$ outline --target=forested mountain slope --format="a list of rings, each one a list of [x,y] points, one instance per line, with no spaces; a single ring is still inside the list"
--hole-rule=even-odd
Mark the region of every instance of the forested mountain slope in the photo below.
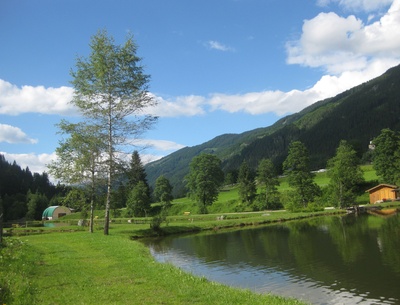
[[[184,195],[184,187],[183,178],[187,174],[190,162],[193,157],[203,152],[216,154],[223,161],[223,168],[225,172],[236,170],[245,159],[251,167],[255,169],[262,158],[271,158],[279,169],[286,156],[290,141],[301,140],[309,148],[312,169],[325,168],[327,160],[333,156],[340,140],[344,139],[353,144],[360,154],[366,151],[370,140],[377,136],[383,128],[389,128],[400,131],[400,65],[390,69],[381,76],[344,92],[334,97],[316,103],[297,113],[281,119],[271,126],[248,131],[241,134],[227,134],[219,136],[205,143],[192,147],[186,147],[146,166],[146,170],[150,184],[153,185],[156,178],[162,174],[168,178],[174,187],[174,195]]]

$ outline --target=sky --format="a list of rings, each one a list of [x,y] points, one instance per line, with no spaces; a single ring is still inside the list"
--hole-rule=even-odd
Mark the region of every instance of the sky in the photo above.
[[[186,146],[196,146],[225,133],[240,133],[257,128],[270,126],[281,117],[297,112],[318,101],[335,95],[380,75],[400,62],[400,0],[141,0],[0,0],[0,153],[10,162],[16,161],[20,166],[41,173],[47,170],[46,165],[56,158],[55,151],[61,139],[56,125],[61,120],[78,121],[82,118],[70,102],[73,94],[70,71],[75,69],[76,58],[90,55],[89,39],[100,30],[106,30],[115,40],[116,44],[123,44],[128,36],[133,34],[145,73],[150,75],[149,90],[159,104],[149,111],[159,117],[158,122],[136,142],[138,146],[130,148],[139,150],[144,162],[158,159]]]

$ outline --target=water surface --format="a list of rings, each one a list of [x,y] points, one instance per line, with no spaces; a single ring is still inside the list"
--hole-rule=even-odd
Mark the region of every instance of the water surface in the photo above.
[[[350,215],[342,217],[321,217],[303,221],[289,222],[277,225],[235,231],[169,237],[144,241],[158,261],[171,263],[185,270],[208,279],[237,287],[247,288],[257,292],[277,294],[304,300],[313,304],[400,304],[400,219],[398,215],[385,218],[369,215],[354,216]]]

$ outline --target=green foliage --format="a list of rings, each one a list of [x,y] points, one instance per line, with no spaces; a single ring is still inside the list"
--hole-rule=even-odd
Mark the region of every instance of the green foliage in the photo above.
[[[229,172],[225,174],[225,179],[224,184],[227,185],[232,185],[237,183],[237,173],[232,171]]]
[[[246,203],[249,207],[252,204],[256,196],[256,192],[257,192],[253,173],[251,172],[247,162],[244,161],[240,167],[239,169],[238,180],[239,193],[239,197],[242,203]]]
[[[1,196],[0,199],[0,247],[2,246],[3,240],[3,215],[4,217],[3,208],[3,204]],[[0,302],[1,304],[1,299]]]
[[[400,182],[400,136],[399,132],[395,132],[388,128],[382,130],[380,134],[373,141],[375,148],[373,152],[373,165],[376,172],[378,176],[380,176],[385,183],[394,184]]]
[[[186,147],[171,154],[166,157],[146,165],[150,185],[154,185],[156,178],[162,174],[168,176],[174,188],[174,197],[184,196],[183,178],[188,172],[189,165],[192,158],[207,151],[211,151],[222,160],[222,168],[225,173],[237,171],[245,159],[252,171],[256,169],[260,160],[267,158],[271,159],[280,175],[281,166],[287,155],[289,142],[300,141],[305,144],[309,152],[311,170],[317,170],[326,167],[327,160],[333,157],[340,140],[345,140],[352,144],[360,158],[368,149],[368,145],[371,140],[378,135],[383,128],[389,128],[400,131],[400,104],[397,99],[400,94],[400,65],[389,70],[381,76],[368,82],[344,92],[336,96],[316,103],[295,114],[284,117],[271,126],[257,129],[238,134],[225,134],[193,147]]]
[[[65,120],[61,120],[61,122],[57,125],[59,129],[59,133],[66,137],[61,141],[56,149],[57,159],[48,165],[49,171],[53,176],[68,184],[84,184],[101,178],[104,171],[104,165],[101,159],[101,155],[107,148],[97,135],[99,131],[97,126],[88,124],[87,122],[77,123],[70,123]]]
[[[123,161],[118,158],[119,153],[118,149],[129,141],[136,138],[154,124],[157,118],[143,113],[144,109],[155,105],[157,103],[148,92],[149,76],[143,73],[143,68],[140,64],[141,59],[136,55],[137,49],[132,36],[129,36],[125,43],[120,46],[115,44],[114,40],[104,29],[92,37],[90,44],[91,54],[86,58],[78,57],[76,61],[76,69],[71,72],[74,95],[72,102],[79,110],[84,117],[89,126],[93,126],[94,136],[100,143],[100,149],[105,148],[102,155],[107,175],[107,190],[104,234],[108,235],[109,223],[109,213],[111,206],[111,195],[114,184],[114,176],[122,167]]]
[[[3,218],[5,222],[20,219],[26,216],[28,209],[28,201],[27,196],[28,192],[42,194],[49,200],[54,197],[64,193],[65,188],[59,185],[55,186],[50,182],[47,173],[39,174],[30,172],[29,168],[23,169],[15,162],[11,163],[6,161],[4,155],[0,155],[0,196],[3,200]]]
[[[291,193],[291,197],[289,201],[294,203],[290,205],[299,205],[305,208],[309,202],[313,202],[316,196],[320,195],[320,190],[317,184],[313,181],[314,175],[309,168],[309,157],[308,152],[304,144],[299,141],[295,141],[290,144],[288,156],[284,162],[283,167],[288,178],[289,185],[296,191]]]
[[[84,190],[80,188],[74,188],[69,191],[65,197],[62,202],[64,206],[66,206],[80,212],[83,211],[87,211],[88,200],[86,194]]]
[[[311,201],[307,202],[307,205],[303,205],[301,195],[297,192],[293,190],[288,190],[290,191],[286,191],[281,194],[281,201],[283,204],[284,208],[288,211],[295,213],[304,212],[309,212],[322,211],[324,208],[324,202],[320,200],[320,197],[314,197],[314,201]]]
[[[275,192],[266,194],[265,192],[262,192],[258,194],[255,201],[253,205],[253,210],[257,211],[268,210],[277,210],[283,208],[280,197],[281,197],[279,192],[277,191]]]
[[[154,191],[154,196],[157,201],[161,202],[164,206],[169,207],[173,198],[172,193],[172,189],[173,189],[169,181],[165,176],[161,175],[161,176],[157,178]]]
[[[168,179],[161,175],[156,181],[156,185],[154,191],[154,196],[161,204],[161,211],[157,215],[153,217],[152,222],[150,226],[154,231],[159,231],[162,223],[165,222],[168,224],[168,218],[167,220],[168,211],[171,206],[171,201],[173,200],[172,191],[172,187],[170,184]]]
[[[28,192],[27,199],[27,205],[28,209],[27,211],[26,218],[29,220],[41,220],[43,211],[49,206],[49,202],[46,196],[42,194],[40,194]]]
[[[111,206],[111,207],[114,211],[120,208],[126,207],[126,203],[128,194],[128,189],[125,184],[121,182],[118,187],[117,190],[113,191],[112,195]]]
[[[345,141],[341,141],[334,157],[328,161],[328,175],[330,178],[329,188],[330,192],[330,200],[335,207],[344,208],[353,205],[357,196],[356,191],[357,186],[364,182],[363,173],[359,165],[359,160],[354,149]]]
[[[139,154],[137,150],[136,150],[131,154],[131,159],[129,164],[129,168],[127,174],[127,176],[129,180],[129,185],[130,187],[134,187],[135,185],[141,181],[145,183],[147,186],[147,175],[145,171],[144,167]]]
[[[143,181],[139,181],[132,189],[128,196],[127,203],[127,213],[129,216],[142,217],[146,217],[150,209],[150,198],[148,194],[148,187]]]
[[[158,232],[160,232],[162,223],[166,223],[166,225],[168,225],[169,221],[167,217],[168,213],[168,208],[166,208],[164,207],[161,211],[161,212],[154,216],[153,217],[151,220],[150,227],[153,231]]]
[[[279,194],[277,188],[279,186],[279,182],[277,174],[273,163],[271,159],[262,159],[258,165],[257,174],[257,180],[260,185],[264,187],[264,189],[258,197],[257,200],[256,210],[273,209],[278,209],[282,207],[279,198]]]
[[[220,186],[223,184],[224,175],[220,167],[221,162],[215,155],[207,154],[202,154],[192,159],[190,166],[190,172],[185,178],[190,197],[198,202],[200,213],[207,213],[207,207],[217,200]]]

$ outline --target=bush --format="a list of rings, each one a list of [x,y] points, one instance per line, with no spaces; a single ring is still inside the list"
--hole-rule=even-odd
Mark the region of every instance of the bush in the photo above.
[[[265,193],[260,193],[257,197],[253,205],[252,206],[254,211],[271,210],[277,210],[283,208],[282,204],[281,203],[279,195],[277,194],[268,198],[266,201],[265,197]]]
[[[167,208],[163,208],[159,214],[155,216],[151,219],[150,227],[153,231],[157,232],[161,231],[161,225],[164,221],[168,226],[168,217],[167,219],[168,210]]]
[[[309,202],[304,206],[301,201],[301,196],[300,196],[294,191],[288,191],[284,193],[282,193],[281,199],[283,203],[285,209],[291,212],[309,212],[322,211],[324,208],[324,201],[321,199],[324,197],[319,197],[313,198],[316,200],[312,202]]]

